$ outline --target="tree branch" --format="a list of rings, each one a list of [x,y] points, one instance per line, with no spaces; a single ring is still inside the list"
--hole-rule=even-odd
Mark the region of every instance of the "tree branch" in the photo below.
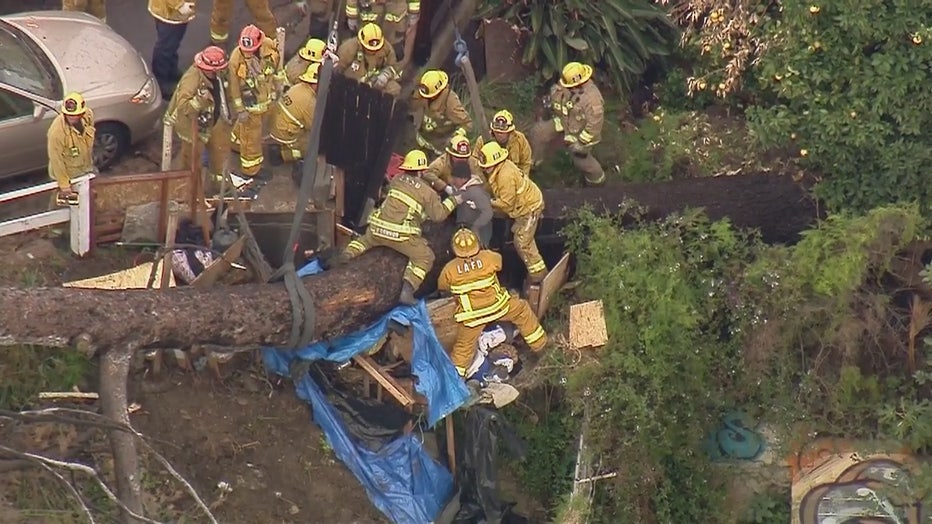
[[[100,477],[96,470],[83,464],[72,462],[55,460],[43,456],[16,450],[0,444],[0,452],[4,453],[10,456],[30,461],[45,467],[53,467],[70,471],[83,473],[93,478],[104,492],[106,496],[118,506],[122,510],[131,517],[149,524],[163,524],[138,514],[129,509],[110,489]]]
[[[123,520],[128,524],[133,524],[132,514],[144,514],[142,502],[137,450],[132,435],[114,428],[108,433],[114,460],[114,470],[118,495],[130,510],[124,511]],[[131,358],[136,348],[131,347],[128,353],[110,351],[101,357],[100,380],[102,415],[120,424],[131,428],[128,413],[127,384]]]
[[[68,488],[74,498],[76,499],[85,515],[88,519],[89,524],[97,524],[90,509],[86,504],[80,493],[71,482],[64,478],[59,472],[48,465],[40,462],[39,465],[58,479]]]
[[[123,431],[132,434],[155,459],[166,468],[170,475],[183,485],[188,494],[192,497],[212,524],[219,524],[209,508],[191,484],[177,471],[165,457],[155,450],[146,437],[129,425],[115,422],[98,413],[74,408],[53,407],[39,410],[34,410],[15,412],[0,409],[0,418],[6,418],[27,422],[58,422],[96,427],[103,429]],[[77,415],[75,417],[63,415]]]

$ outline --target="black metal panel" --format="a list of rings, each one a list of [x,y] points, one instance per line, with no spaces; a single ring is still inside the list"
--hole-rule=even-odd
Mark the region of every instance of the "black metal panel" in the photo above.
[[[326,155],[328,162],[345,171],[344,226],[353,227],[360,222],[367,199],[375,197],[382,182],[391,154],[403,132],[403,127],[406,122],[407,104],[398,102],[391,96],[342,76],[333,76],[325,113],[321,141],[321,151]]]

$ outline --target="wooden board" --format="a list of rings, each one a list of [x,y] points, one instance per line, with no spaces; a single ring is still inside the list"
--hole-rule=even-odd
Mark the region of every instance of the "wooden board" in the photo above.
[[[352,360],[371,376],[383,388],[397,400],[403,407],[407,407],[413,404],[414,400],[407,393],[401,385],[396,382],[394,378],[385,373],[369,356],[357,355]]]
[[[450,297],[429,301],[427,305],[428,313],[439,341],[447,352],[451,351],[456,335],[458,326],[453,317],[456,307],[456,300]],[[394,333],[390,335],[385,347],[389,354],[410,363],[413,350],[413,333],[408,329],[403,336]]]
[[[152,270],[153,262],[147,262],[131,268],[95,277],[63,283],[63,287],[90,289],[143,289],[147,288],[148,281]],[[173,277],[169,271],[169,287],[175,287],[175,282]],[[156,269],[156,274],[159,274],[162,261],[160,260]]]
[[[579,349],[587,347],[602,347],[608,340],[607,330],[605,321],[602,300],[597,300],[570,306],[569,332],[570,346],[574,349]]]
[[[530,304],[540,319],[546,312],[555,294],[559,292],[568,279],[570,254],[565,252],[558,262],[548,273],[538,287],[539,287],[539,295],[536,304]]]
[[[191,282],[191,286],[203,288],[210,287],[225,274],[240,257],[242,253],[246,240],[245,236],[240,236],[223,254],[220,258],[213,261]]]

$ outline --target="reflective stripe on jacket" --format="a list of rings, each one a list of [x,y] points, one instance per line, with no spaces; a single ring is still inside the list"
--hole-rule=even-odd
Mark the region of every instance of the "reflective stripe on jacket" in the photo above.
[[[457,300],[457,309],[454,315],[455,320],[469,327],[481,326],[499,319],[509,311],[510,294],[500,284],[496,273],[502,269],[502,259],[500,254],[489,250],[482,250],[474,256],[455,259],[447,263],[441,271],[438,281],[438,288],[450,292]]]

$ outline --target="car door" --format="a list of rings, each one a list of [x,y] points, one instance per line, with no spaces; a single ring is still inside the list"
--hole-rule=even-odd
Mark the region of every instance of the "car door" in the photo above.
[[[46,133],[56,113],[19,90],[0,83],[0,144],[4,144],[0,151],[0,178],[21,174],[42,169],[47,165]]]

